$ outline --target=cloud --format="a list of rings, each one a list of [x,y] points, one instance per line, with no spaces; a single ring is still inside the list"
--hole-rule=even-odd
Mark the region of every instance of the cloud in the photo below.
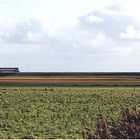
[[[132,26],[128,26],[127,28],[126,26],[126,31],[122,33],[120,33],[120,37],[123,39],[134,40],[139,40],[140,38],[140,29],[136,29]]]
[[[32,19],[23,19],[12,17],[5,17],[7,18],[1,17],[0,20],[0,41],[3,43],[15,43],[19,44],[21,43],[25,44],[32,43],[43,43],[47,42],[48,34],[48,32],[46,28],[45,28],[40,20]]]
[[[90,23],[99,22],[103,22],[105,20],[103,18],[91,15],[90,15],[88,16],[87,17],[87,21]]]
[[[36,44],[40,45],[40,52],[42,45],[42,50],[47,51],[63,54],[63,53],[67,53],[67,54],[72,52],[76,54],[80,53],[84,55],[96,55],[102,53],[117,53],[121,52],[125,53],[129,51],[122,51],[127,49],[127,47],[123,47],[120,49],[121,45],[120,41],[124,39],[125,33],[121,33],[126,29],[126,27],[131,24],[135,24],[134,20],[130,17],[122,13],[121,7],[113,5],[104,9],[100,9],[92,12],[71,22],[65,22],[61,24],[57,24],[50,19],[45,17],[42,17],[34,19],[25,18],[23,19],[14,17],[0,18],[0,42],[4,44],[19,44],[20,47],[22,43],[23,44]]]
[[[27,65],[32,66],[32,68],[36,69],[36,65],[45,71],[47,66],[47,71],[58,71],[63,71],[67,68],[72,71],[86,70],[89,71],[114,70],[122,67],[123,70],[130,67],[128,61],[132,63],[140,58],[136,52],[140,51],[139,45],[140,45],[139,39],[140,37],[140,26],[135,18],[126,14],[123,9],[123,8],[117,5],[113,5],[105,8],[96,10],[88,14],[78,18],[70,22],[66,22],[60,23],[54,22],[50,19],[44,17],[33,19],[26,18],[23,19],[14,17],[0,18],[0,39],[1,49],[0,53],[4,59],[8,58],[8,64],[12,63],[26,68]],[[22,64],[27,62],[26,67]],[[2,59],[0,61],[2,64]]]
[[[99,35],[104,36],[108,39],[116,41],[118,41],[128,38],[126,37],[133,39],[132,35],[132,31],[134,35],[135,27],[138,26],[135,18],[125,14],[123,8],[119,5],[112,5],[108,7],[103,9],[96,10],[71,22],[64,23],[60,24],[58,24],[54,22],[48,18],[44,17],[33,19],[23,19],[14,17],[0,18],[0,41],[4,43],[15,43],[19,44],[22,43],[29,44],[44,43],[55,44],[51,41],[56,41],[56,42],[66,44],[65,42],[72,44],[77,44],[77,46],[81,46],[88,44],[88,41],[92,39],[89,38],[94,38],[98,43],[98,39]],[[139,33],[137,32],[136,34],[134,38],[136,38],[137,37]],[[128,26],[132,25],[133,29]]]
[[[103,9],[94,11],[83,17],[79,18],[81,22],[82,27],[86,30],[91,30],[93,32],[103,32],[105,35],[114,40],[120,40],[120,33],[125,30],[127,26],[132,25],[136,26],[137,22],[136,19],[133,19],[135,18],[124,13],[124,9],[123,11],[120,6],[116,5],[114,5]],[[99,22],[92,22],[89,20],[86,19],[90,17],[99,17],[97,18]]]

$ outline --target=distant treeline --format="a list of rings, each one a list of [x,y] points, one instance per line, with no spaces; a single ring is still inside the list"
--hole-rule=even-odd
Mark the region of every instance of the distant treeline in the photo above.
[[[140,72],[21,72],[17,73],[0,73],[0,76],[6,76],[10,75],[15,76],[140,76]]]

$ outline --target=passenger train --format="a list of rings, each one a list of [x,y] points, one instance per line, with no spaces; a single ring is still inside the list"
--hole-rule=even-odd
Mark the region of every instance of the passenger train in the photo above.
[[[16,67],[12,68],[14,67],[8,67],[10,68],[6,67],[4,68],[0,68],[0,73],[18,73],[19,72],[19,68],[14,68]]]

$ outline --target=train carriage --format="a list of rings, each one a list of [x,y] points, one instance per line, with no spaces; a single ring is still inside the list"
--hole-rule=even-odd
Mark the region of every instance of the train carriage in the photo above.
[[[18,73],[19,72],[19,68],[0,68],[0,73]]]

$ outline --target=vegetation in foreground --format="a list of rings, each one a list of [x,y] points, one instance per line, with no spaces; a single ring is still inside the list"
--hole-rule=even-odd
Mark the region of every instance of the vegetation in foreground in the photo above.
[[[96,123],[98,119],[102,113],[103,118],[110,118],[114,121],[114,125],[116,122],[120,122],[121,110],[125,108],[131,109],[135,107],[140,108],[140,88],[104,88],[11,88],[1,87],[0,90],[0,139],[5,138],[48,138],[85,138],[85,134],[95,134],[97,131],[97,127]]]
[[[105,118],[101,115],[97,122],[96,129],[95,133],[89,133],[91,132],[86,133],[84,138],[89,139],[140,139],[140,110],[138,110],[135,108],[132,110],[126,108],[124,109],[123,109],[121,113],[120,120],[117,122],[115,122],[113,118],[107,119]]]

